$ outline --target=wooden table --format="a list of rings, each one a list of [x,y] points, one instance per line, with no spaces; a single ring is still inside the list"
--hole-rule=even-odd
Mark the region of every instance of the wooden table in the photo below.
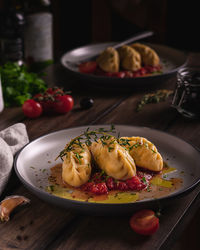
[[[7,223],[0,224],[0,249],[69,249],[89,249],[93,250],[104,249],[116,250],[121,249],[142,249],[146,250],[159,249],[169,249],[179,238],[184,228],[188,226],[198,209],[200,204],[199,185],[192,192],[181,198],[174,200],[174,204],[163,208],[158,232],[151,237],[144,237],[136,234],[129,228],[129,215],[125,215],[120,217],[108,217],[83,215],[75,212],[55,207],[39,199],[25,188],[20,182],[13,171],[11,178],[1,199],[8,195],[17,194],[26,196],[31,200],[31,204],[16,210],[11,216],[11,220]],[[184,139],[200,148],[200,120],[186,120],[170,107],[170,100],[157,104],[149,104],[140,112],[135,111],[138,102],[144,94],[150,91],[146,90],[123,92],[116,92],[98,89],[97,91],[81,82],[71,78],[59,64],[49,67],[46,79],[49,85],[63,85],[67,89],[71,89],[75,102],[74,110],[64,115],[54,116],[43,116],[37,119],[28,119],[24,117],[20,108],[13,108],[5,109],[0,115],[0,130],[8,126],[18,122],[22,122],[26,125],[30,141],[44,134],[66,128],[70,128],[76,126],[96,124],[124,124],[129,125],[144,126],[165,131]],[[94,105],[91,109],[85,110],[81,110],[79,106],[79,101],[84,96],[91,96],[94,100]],[[173,89],[175,84],[175,77],[165,82],[161,82],[159,88]],[[182,238],[180,243],[176,249],[185,249],[186,241]],[[197,249],[194,241],[192,242],[188,239],[191,249]]]

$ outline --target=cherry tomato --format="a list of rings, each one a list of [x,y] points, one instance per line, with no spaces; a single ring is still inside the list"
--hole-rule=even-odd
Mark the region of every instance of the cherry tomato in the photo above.
[[[133,76],[133,72],[131,71],[125,71],[125,77],[130,78],[134,77]]]
[[[159,220],[155,215],[154,211],[145,209],[135,213],[131,218],[130,221],[130,225],[131,227],[136,233],[144,235],[151,235],[155,233],[158,230],[159,226]]]
[[[45,93],[47,94],[54,95],[63,95],[64,93],[64,92],[61,88],[57,87],[51,87],[53,88],[48,88]]]
[[[111,75],[118,78],[124,78],[125,76],[125,72],[121,71],[120,72],[116,72]]]
[[[69,111],[73,108],[74,102],[74,101],[71,95],[65,95],[61,96],[57,96],[55,99],[54,106],[54,108],[53,108],[55,112],[60,113],[65,113]]]
[[[22,108],[24,115],[30,118],[34,118],[39,117],[42,113],[42,107],[40,103],[33,100],[34,99],[28,99],[30,100],[26,100],[23,105]]]
[[[89,73],[94,73],[97,67],[97,63],[94,61],[89,61],[87,62],[81,63],[79,66],[79,71],[82,73],[91,74]]]

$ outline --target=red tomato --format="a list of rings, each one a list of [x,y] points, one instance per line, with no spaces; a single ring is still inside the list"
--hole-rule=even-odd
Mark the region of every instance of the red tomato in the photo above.
[[[114,76],[118,78],[124,78],[125,76],[125,72],[121,71],[119,72],[113,73],[113,77]]]
[[[39,117],[42,113],[42,108],[41,104],[37,102],[32,99],[28,99],[30,100],[25,101],[22,107],[22,108],[24,115],[30,118],[34,118]]]
[[[94,71],[95,71],[97,67],[97,63],[94,61],[89,61],[87,62],[81,63],[79,66],[79,71],[82,73],[88,73],[86,74],[94,73]]]
[[[125,77],[130,78],[134,77],[133,76],[133,72],[129,71],[125,71]]]
[[[64,93],[64,92],[61,88],[55,87],[51,88],[48,88],[45,93],[47,94],[54,95],[63,95]]]
[[[69,111],[73,108],[74,102],[74,101],[71,95],[65,95],[61,96],[57,96],[55,99],[54,106],[54,111],[58,113],[65,113]]]
[[[40,101],[40,103],[42,106],[44,112],[49,114],[52,113],[53,108],[54,110],[54,105],[55,105],[53,100],[44,100]]]
[[[145,209],[135,213],[131,218],[130,221],[130,225],[131,227],[136,233],[144,235],[151,235],[155,233],[158,230],[159,226],[159,220],[155,215],[154,211]]]

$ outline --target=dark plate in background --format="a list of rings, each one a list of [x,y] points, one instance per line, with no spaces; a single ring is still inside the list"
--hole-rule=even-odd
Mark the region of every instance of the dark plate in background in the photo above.
[[[146,43],[145,44],[149,46],[155,50],[158,54],[161,60],[162,69],[163,73],[161,74],[154,74],[150,76],[143,77],[129,78],[121,78],[101,76],[80,73],[78,69],[78,65],[80,62],[87,61],[87,58],[102,52],[106,48],[115,44],[116,43],[103,43],[99,44],[89,45],[74,49],[64,54],[61,58],[61,64],[69,71],[74,74],[75,77],[98,87],[119,88],[134,88],[150,86],[160,84],[165,80],[175,75],[178,69],[184,65],[188,56],[183,52],[163,45]]]

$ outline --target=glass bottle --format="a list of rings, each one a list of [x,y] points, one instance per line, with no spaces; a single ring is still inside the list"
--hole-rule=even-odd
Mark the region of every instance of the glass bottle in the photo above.
[[[53,41],[52,36],[53,16],[50,10],[50,6],[51,4],[50,0],[24,0],[24,7],[26,19],[25,33],[24,38],[25,56],[25,60],[27,64],[32,66],[35,68],[40,67],[47,65],[52,62],[53,58]]]

